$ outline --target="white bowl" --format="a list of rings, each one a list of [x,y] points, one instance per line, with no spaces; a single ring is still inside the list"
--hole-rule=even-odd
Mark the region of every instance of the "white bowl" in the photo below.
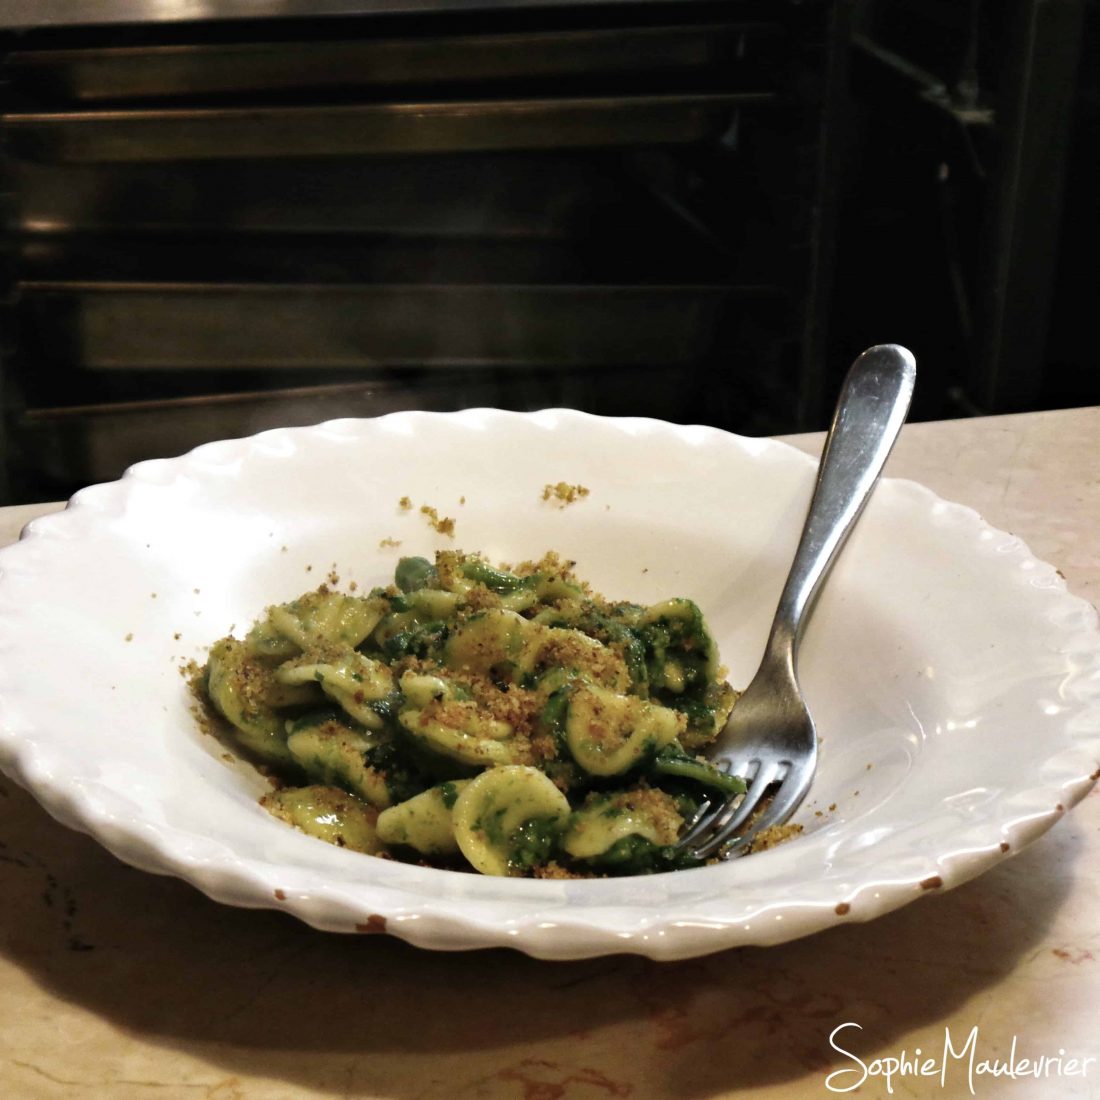
[[[152,872],[176,874],[226,904],[285,909],[321,930],[389,932],[418,945],[449,950],[509,944],[538,957],[577,958],[626,951],[669,960],[739,945],[778,943],[840,922],[869,920],[935,889],[955,887],[1036,838],[1089,791],[1100,767],[1100,638],[1096,613],[1018,540],[912,482],[882,481],[828,584],[806,634],[801,663],[804,688],[822,738],[818,775],[800,816],[805,835],[775,849],[726,864],[648,877],[579,881],[497,879],[406,865],[337,849],[290,829],[258,807],[264,781],[196,727],[179,665],[235,627],[239,635],[266,606],[318,585],[331,569],[363,588],[388,582],[398,555],[456,547],[515,562],[554,549],[578,562],[578,572],[606,595],[646,602],[674,595],[693,597],[706,611],[735,686],[744,686],[754,670],[811,492],[815,463],[786,445],[647,420],[604,419],[559,409],[530,415],[478,410],[450,415],[411,413],[285,430],[204,446],[181,458],[139,463],[121,481],[78,492],[65,512],[34,520],[18,544],[0,552],[0,764],[63,823],[91,834],[121,859]],[[585,484],[591,494],[564,508],[541,500],[545,483]],[[457,520],[454,540],[436,533],[417,509],[424,503]]]

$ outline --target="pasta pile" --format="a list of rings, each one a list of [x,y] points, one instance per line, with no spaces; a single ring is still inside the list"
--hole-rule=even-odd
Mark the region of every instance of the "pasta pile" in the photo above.
[[[365,853],[492,875],[559,877],[649,873],[691,865],[672,846],[701,803],[745,788],[695,754],[724,727],[737,693],[720,678],[718,650],[695,603],[671,598],[648,608],[595,595],[554,553],[512,570],[494,567],[480,555],[442,550],[433,563],[418,557],[400,559],[392,586],[360,597],[321,587],[288,604],[271,607],[242,641],[229,636],[214,644],[199,682],[205,697],[228,722],[235,745],[261,764],[280,784],[262,802],[271,813],[313,836]]]

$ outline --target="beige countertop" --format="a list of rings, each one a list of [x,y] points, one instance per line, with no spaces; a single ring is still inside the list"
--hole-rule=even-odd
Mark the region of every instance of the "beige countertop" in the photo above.
[[[447,955],[421,951],[384,936],[343,937],[315,932],[283,914],[223,908],[181,882],[132,870],[89,840],[54,823],[22,789],[0,776],[0,1097],[128,1100],[150,1096],[248,1100],[314,1097],[558,1100],[748,1096],[791,1100],[834,1095],[824,1084],[831,1070],[853,1070],[834,1086],[855,1084],[859,1066],[829,1046],[835,1027],[854,1023],[835,1041],[870,1066],[875,1058],[943,1057],[946,1031],[958,1050],[976,1027],[977,1061],[1009,1058],[1063,1058],[1043,1079],[975,1076],[974,1095],[995,1098],[1100,1098],[1100,788],[1030,848],[955,891],[930,896],[869,924],[844,926],[781,947],[733,950],[701,960],[662,965],[626,955],[576,963],[543,963],[503,950]],[[1024,538],[1036,554],[1060,567],[1072,591],[1094,602],[1100,595],[1100,408],[907,426],[887,472],[920,480],[942,495],[976,507],[990,522]],[[893,1096],[968,1097],[967,1058],[948,1060],[947,1075],[894,1077]],[[12,541],[26,520],[57,505],[0,509],[0,544]],[[885,1078],[871,1075],[855,1096],[887,1096]],[[807,451],[820,447],[820,436],[793,440]]]

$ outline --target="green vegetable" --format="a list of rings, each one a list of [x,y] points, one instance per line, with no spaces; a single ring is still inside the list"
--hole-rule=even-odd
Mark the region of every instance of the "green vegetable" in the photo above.
[[[746,792],[746,785],[743,779],[723,773],[713,765],[709,763],[687,754],[678,745],[674,744],[665,747],[658,752],[653,760],[652,769],[655,774],[690,779],[706,787],[716,789],[728,794],[738,794]]]
[[[522,577],[492,567],[478,557],[465,560],[462,567],[463,575],[468,579],[484,585],[491,590],[499,594],[511,593],[523,588],[534,588],[534,577]]]
[[[553,860],[571,872],[605,875],[652,873],[688,865],[673,844],[698,807],[745,789],[696,754],[724,726],[735,699],[733,688],[718,679],[718,651],[697,605],[685,598],[650,605],[607,601],[575,581],[569,564],[551,555],[524,577],[461,551],[444,551],[431,560],[405,556],[396,565],[393,587],[354,597],[324,587],[267,610],[243,642],[227,637],[214,645],[200,684],[213,706],[229,720],[236,743],[263,762],[285,786],[265,801],[271,812],[320,837],[362,850],[498,875],[533,875]]]
[[[439,588],[439,576],[436,567],[423,557],[402,557],[397,564],[395,571],[395,584],[403,592],[408,593],[421,588]]]
[[[588,862],[604,871],[618,875],[635,875],[656,873],[689,868],[701,865],[701,861],[694,859],[670,846],[659,846],[639,835],[630,835],[620,839],[601,855]]]

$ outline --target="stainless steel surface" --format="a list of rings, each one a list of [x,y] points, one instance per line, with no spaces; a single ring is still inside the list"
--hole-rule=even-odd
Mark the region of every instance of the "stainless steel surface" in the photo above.
[[[20,158],[68,162],[189,160],[280,156],[300,157],[451,152],[458,150],[489,150],[691,143],[718,139],[729,127],[736,108],[770,103],[775,97],[766,91],[724,94],[608,96],[277,107],[186,108],[8,113],[0,124],[10,154]]]
[[[436,87],[471,82],[642,74],[664,77],[721,66],[726,70],[750,67],[759,70],[767,59],[759,50],[745,50],[745,35],[757,42],[774,38],[780,28],[767,22],[698,25],[544,30],[526,33],[428,35],[423,37],[355,38],[249,42],[219,42],[91,49],[31,49],[13,55],[8,64],[9,76],[21,90],[84,103],[154,97],[195,97],[309,89],[355,89],[417,85]]]
[[[105,403],[28,410],[22,428],[20,441],[29,462],[63,482],[77,456],[85,482],[111,481],[132,464],[151,457],[180,453],[212,439],[241,437],[275,427],[312,424],[341,417],[372,417],[403,410],[452,411],[459,407],[496,406],[531,410],[561,404],[617,415],[629,413],[659,417],[684,406],[684,393],[697,383],[691,375],[656,367],[569,371],[519,371],[391,372],[370,382],[297,386],[266,391],[202,394],[196,397]]]
[[[524,7],[575,6],[579,3],[592,4],[593,0],[432,0],[0,0],[0,28],[19,28],[96,25],[128,23],[165,23],[239,19],[300,18],[403,12],[459,11],[471,13]],[[625,3],[637,0],[600,0],[601,3]]]
[[[661,224],[660,207],[639,203],[579,229],[583,236],[558,238],[429,236],[402,231],[389,235],[267,234],[219,240],[215,255],[206,240],[180,236],[97,238],[44,234],[25,239],[20,250],[19,315],[25,333],[34,333],[36,358],[63,371],[261,370],[484,366],[640,366],[662,362],[682,366],[696,361],[712,348],[718,314],[737,298],[756,309],[780,293],[765,281],[733,283],[729,264],[706,243],[683,239]]]
[[[112,164],[42,164],[23,160],[10,165],[13,222],[20,232],[55,245],[69,234],[93,235],[110,249],[114,234],[163,234],[195,240],[215,235],[253,240],[276,234],[323,235],[334,241],[381,233],[462,240],[480,237],[532,240],[582,236],[615,212],[642,211],[625,194],[621,171],[596,159],[565,156],[551,152],[435,156],[428,172],[420,157],[365,158],[323,163],[308,158]]]
[[[870,496],[908,412],[915,381],[915,359],[905,348],[883,344],[865,351],[854,363],[844,383],[823,452],[816,485],[799,545],[780,599],[759,670],[736,705],[711,758],[731,774],[749,782],[745,795],[705,814],[681,841],[681,846],[699,859],[743,853],[760,830],[786,822],[805,796],[816,768],[817,734],[797,677],[797,653],[800,637],[817,593]],[[766,810],[741,835],[737,835],[772,786],[780,784]]]
[[[13,493],[64,496],[89,479],[118,477],[136,439],[150,456],[177,452],[204,438],[241,433],[352,403],[361,415],[424,402],[443,409],[478,403],[524,409],[564,403],[598,412],[698,420],[701,394],[712,422],[732,426],[745,409],[784,407],[803,370],[806,289],[821,207],[814,200],[831,11],[829,0],[729,0],[721,4],[577,4],[519,14],[429,0],[381,0],[381,4],[178,4],[14,5],[0,0],[0,15],[22,11],[38,29],[4,35],[0,71],[1,212],[5,228],[0,347]],[[797,421],[750,413],[740,430],[761,432]],[[354,17],[387,6],[410,13],[375,20]],[[129,26],[62,25],[79,15]]]
[[[39,330],[39,360],[107,370],[185,368],[227,369],[332,368],[415,366],[514,365],[686,364],[709,349],[717,311],[730,294],[721,287],[388,285],[382,286],[229,286],[56,284],[24,287],[21,315]],[[49,328],[49,318],[65,319],[63,328]]]

